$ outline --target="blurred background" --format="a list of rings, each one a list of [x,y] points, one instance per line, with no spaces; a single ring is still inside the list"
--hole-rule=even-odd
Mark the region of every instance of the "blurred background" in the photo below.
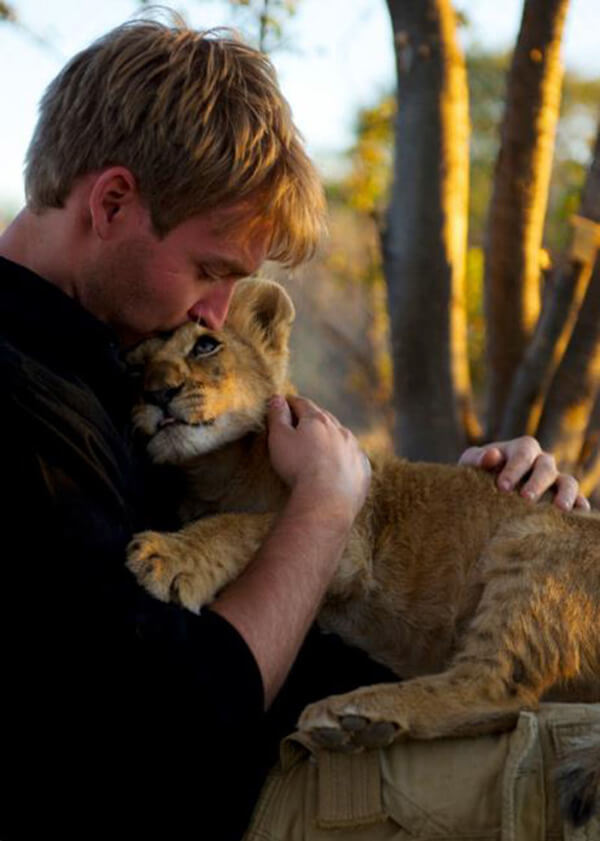
[[[327,406],[370,445],[418,459],[454,460],[466,444],[497,436],[535,433],[558,454],[562,466],[579,474],[589,494],[600,481],[600,268],[596,265],[600,234],[600,153],[596,142],[600,104],[600,4],[593,0],[407,0],[189,0],[174,7],[195,27],[232,26],[271,56],[298,125],[323,176],[329,204],[329,236],[311,263],[292,272],[270,264],[265,270],[289,288],[298,312],[293,344],[293,378],[299,390]],[[127,0],[90,4],[69,0],[0,2],[1,97],[3,116],[0,143],[0,226],[6,224],[23,204],[22,168],[41,93],[66,60],[96,37],[145,8]]]

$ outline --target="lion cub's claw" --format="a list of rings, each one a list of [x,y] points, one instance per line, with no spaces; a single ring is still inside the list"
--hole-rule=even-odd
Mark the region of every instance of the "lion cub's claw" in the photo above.
[[[137,535],[127,548],[127,566],[143,587],[155,597],[163,601],[178,604],[197,613],[200,609],[193,578],[185,569],[183,549],[180,538],[176,535],[147,531]]]
[[[346,696],[335,696],[308,706],[303,712],[299,722],[299,728],[308,735],[315,747],[346,752],[386,747],[399,738],[406,729],[400,722],[380,718],[374,709],[371,716],[358,709],[354,696],[351,694]]]
[[[348,735],[343,730],[332,727],[314,727],[309,733],[311,741],[315,746],[336,751],[343,751],[353,750],[354,748]]]

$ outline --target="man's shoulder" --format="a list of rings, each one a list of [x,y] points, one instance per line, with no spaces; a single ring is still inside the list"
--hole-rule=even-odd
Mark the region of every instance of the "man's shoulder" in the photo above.
[[[0,392],[0,401],[9,417],[34,420],[56,416],[66,423],[75,421],[73,416],[80,418],[85,417],[90,418],[98,414],[99,404],[92,392],[84,383],[52,368],[41,360],[20,348],[4,337],[0,335],[0,373],[2,385]]]
[[[21,369],[22,363],[26,355],[21,351],[11,342],[4,336],[0,332],[0,367],[4,373],[17,375]]]
[[[5,440],[10,440],[15,448],[33,453],[46,464],[58,466],[70,475],[87,476],[87,480],[111,490],[111,494],[121,496],[120,488],[127,483],[131,465],[129,447],[91,388],[78,377],[57,369],[13,344],[0,335],[0,426]]]
[[[55,393],[53,379],[50,371],[38,361],[19,348],[5,337],[0,334],[0,374],[2,385],[0,392],[0,402],[3,407],[2,416],[5,421],[11,419],[18,420],[32,410],[36,401],[36,397],[40,395],[40,389],[44,392]]]

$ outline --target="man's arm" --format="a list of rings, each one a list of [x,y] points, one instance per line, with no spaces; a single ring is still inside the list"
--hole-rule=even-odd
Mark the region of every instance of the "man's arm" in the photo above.
[[[269,413],[269,447],[273,466],[290,488],[290,498],[267,539],[246,571],[210,606],[237,629],[254,654],[263,678],[266,706],[270,704],[281,686],[312,623],[344,549],[354,519],[364,502],[369,487],[370,467],[355,438],[328,413],[303,398],[274,398]]]

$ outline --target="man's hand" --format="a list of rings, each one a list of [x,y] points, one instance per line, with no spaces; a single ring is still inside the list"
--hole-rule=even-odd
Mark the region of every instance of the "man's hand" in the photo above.
[[[459,464],[482,467],[488,471],[498,471],[497,484],[501,490],[512,491],[527,474],[531,474],[520,490],[521,495],[531,501],[537,501],[545,491],[555,487],[554,505],[568,511],[574,508],[590,510],[590,503],[579,491],[579,484],[575,478],[567,474],[559,473],[553,456],[543,451],[536,439],[529,435],[504,442],[496,442],[480,447],[472,447],[466,450],[459,460]]]
[[[276,396],[270,401],[268,418],[270,459],[276,472],[290,488],[297,500],[305,500],[308,507],[321,510],[325,517],[337,516],[349,527],[364,503],[370,483],[370,465],[367,457],[350,431],[342,426],[335,417],[306,398]]]

